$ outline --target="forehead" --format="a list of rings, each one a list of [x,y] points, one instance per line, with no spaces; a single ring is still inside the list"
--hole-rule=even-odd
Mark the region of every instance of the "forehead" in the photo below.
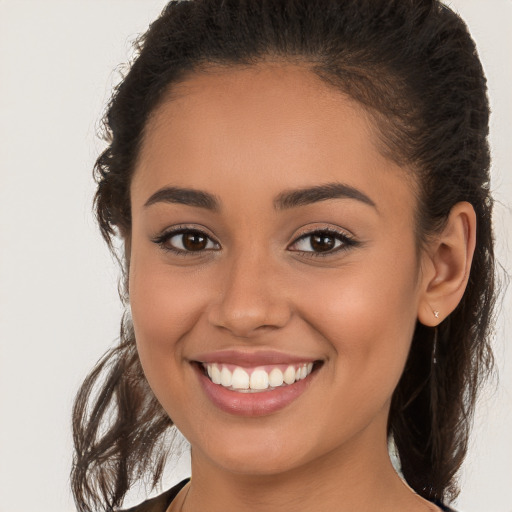
[[[381,154],[378,149],[378,132],[370,117],[361,106],[339,90],[329,86],[304,66],[278,63],[266,63],[246,68],[210,69],[196,73],[172,88],[148,121],[132,186],[149,194],[159,187],[170,185],[206,188],[218,195],[232,194],[237,183],[240,191],[249,184],[253,195],[262,190],[278,192],[283,188],[302,187],[340,181],[380,194],[385,187],[396,190],[396,203],[405,206],[404,200],[413,203],[412,190],[406,172]]]
[[[217,144],[224,135],[231,135],[236,129],[236,140],[229,141],[240,146],[253,146],[261,155],[261,149],[271,143],[272,148],[278,147],[281,151],[291,148],[297,152],[299,143],[329,143],[334,128],[345,138],[350,136],[352,144],[374,140],[374,126],[362,108],[339,90],[329,86],[304,66],[278,63],[266,63],[244,68],[208,68],[173,86],[160,105],[155,110],[147,123],[142,151],[148,156],[157,149],[150,143],[171,129],[178,138],[176,144],[193,143],[191,136],[201,140],[204,146]]]

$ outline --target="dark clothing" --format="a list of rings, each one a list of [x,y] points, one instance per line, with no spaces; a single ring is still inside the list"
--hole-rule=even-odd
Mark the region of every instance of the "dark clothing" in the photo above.
[[[186,479],[175,486],[156,497],[148,500],[139,505],[119,512],[165,512],[178,493],[187,483],[190,479]],[[445,512],[455,512],[454,510],[439,503],[434,503]]]
[[[165,512],[173,500],[179,492],[187,483],[190,479],[185,479],[170,489],[156,497],[148,500],[136,506],[119,512]]]

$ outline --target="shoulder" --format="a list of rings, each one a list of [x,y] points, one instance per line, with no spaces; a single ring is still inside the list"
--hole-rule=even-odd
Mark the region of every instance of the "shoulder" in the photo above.
[[[136,506],[126,509],[120,510],[117,512],[165,512],[168,507],[181,489],[185,486],[189,479],[185,479],[167,491]]]

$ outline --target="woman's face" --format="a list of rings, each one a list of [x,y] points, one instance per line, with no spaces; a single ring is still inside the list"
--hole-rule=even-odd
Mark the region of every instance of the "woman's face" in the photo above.
[[[415,193],[403,170],[379,154],[373,126],[358,105],[305,70],[291,65],[268,64],[257,67],[194,75],[173,90],[173,97],[159,106],[149,122],[131,188],[132,213],[131,258],[129,279],[130,299],[138,350],[147,379],[161,404],[192,445],[193,458],[226,470],[250,474],[275,474],[344,453],[368,453],[386,445],[386,425],[391,396],[403,371],[416,321],[422,286],[414,233]]]

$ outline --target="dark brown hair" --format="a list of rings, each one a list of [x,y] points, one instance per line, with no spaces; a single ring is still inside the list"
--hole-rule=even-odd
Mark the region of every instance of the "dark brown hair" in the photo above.
[[[489,191],[488,105],[486,81],[474,44],[461,18],[437,0],[183,0],[171,2],[138,42],[132,67],[115,91],[104,119],[108,146],[96,161],[95,174],[98,186],[94,205],[102,234],[111,248],[116,235],[129,242],[131,220],[129,187],[147,120],[167,92],[189,75],[208,66],[250,66],[267,60],[298,61],[332,87],[336,87],[358,101],[377,122],[384,154],[412,172],[419,185],[417,228],[419,244],[442,226],[453,206],[460,201],[471,202],[477,215],[477,244],[467,288],[458,308],[434,330],[417,323],[404,373],[393,396],[388,425],[389,436],[395,442],[404,478],[415,491],[430,500],[450,500],[459,493],[455,478],[467,450],[468,436],[478,388],[493,366],[489,342],[494,300],[494,260],[491,216],[493,203]],[[173,423],[159,404],[144,378],[129,317],[123,318],[120,343],[100,360],[79,390],[73,412],[75,453],[72,474],[72,487],[79,512],[107,510],[120,506],[127,491],[136,480],[149,477],[153,486],[160,480],[170,444],[164,441]],[[435,337],[437,341],[436,365],[431,361]],[[129,262],[124,258],[124,283]]]

